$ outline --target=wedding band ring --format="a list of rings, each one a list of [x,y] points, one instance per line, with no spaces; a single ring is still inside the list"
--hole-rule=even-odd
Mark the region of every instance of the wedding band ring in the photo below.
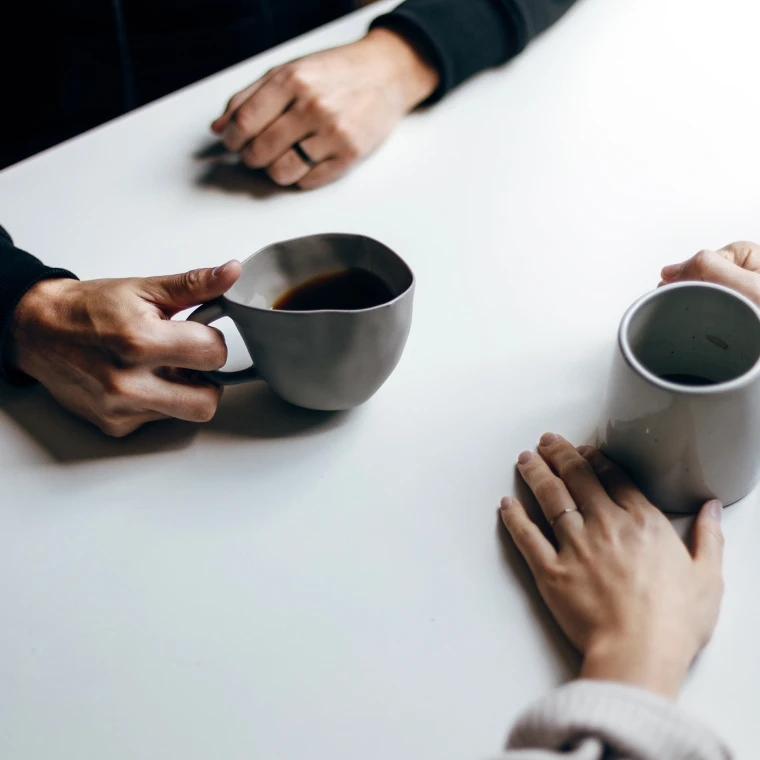
[[[569,508],[564,510],[554,517],[550,522],[550,527],[553,529],[555,525],[561,518],[570,513],[577,512],[581,511],[576,507],[572,507],[574,508]]]
[[[298,142],[293,145],[293,148],[298,155],[303,161],[305,164],[311,168],[315,167],[317,165],[308,154],[304,149],[299,142]]]

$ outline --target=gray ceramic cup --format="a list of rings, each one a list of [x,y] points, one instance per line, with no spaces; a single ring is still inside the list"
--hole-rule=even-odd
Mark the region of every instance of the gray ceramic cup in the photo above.
[[[668,512],[695,513],[707,499],[719,498],[725,506],[741,499],[751,491],[760,476],[760,310],[745,297],[723,286],[697,282],[669,285],[644,296],[630,307],[620,326],[617,352],[608,388],[600,440],[601,448],[611,459],[623,465],[653,504]],[[713,384],[691,385],[695,377],[711,380]]]
[[[240,279],[224,296],[199,307],[188,319],[206,325],[228,315],[238,328],[254,363],[251,367],[237,372],[220,371],[202,373],[212,382],[225,385],[264,379],[282,399],[299,406],[315,410],[336,411],[356,407],[371,398],[392,373],[402,354],[411,327],[415,281],[412,271],[396,253],[376,240],[354,234],[323,234],[281,242],[266,247],[244,260]],[[280,296],[315,276],[355,267],[365,269],[379,276],[389,287],[393,296],[388,302],[362,310],[283,311],[270,308]]]

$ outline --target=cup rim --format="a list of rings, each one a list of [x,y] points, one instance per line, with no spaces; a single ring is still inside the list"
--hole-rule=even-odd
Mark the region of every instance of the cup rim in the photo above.
[[[245,267],[247,263],[266,250],[274,246],[299,242],[306,239],[323,238],[352,238],[370,242],[381,246],[393,255],[406,269],[410,277],[410,283],[404,290],[392,299],[371,307],[360,309],[323,309],[307,311],[300,311],[268,308],[244,304],[230,297],[229,290],[223,297],[228,301],[236,306],[260,312],[304,316],[316,314],[358,314],[371,312],[393,305],[410,293],[415,288],[416,280],[414,272],[407,262],[394,250],[384,243],[372,237],[359,233],[335,232],[328,232],[300,236],[270,243],[251,254],[241,262],[241,267]]]
[[[678,289],[692,289],[713,290],[725,293],[741,302],[751,310],[760,324],[760,308],[744,295],[733,289],[714,283],[699,281],[688,281],[665,285],[647,293],[637,299],[625,312],[618,331],[618,344],[623,357],[633,371],[650,384],[669,392],[692,396],[708,396],[741,389],[760,377],[760,356],[746,372],[731,380],[703,386],[688,386],[664,380],[645,367],[635,355],[628,339],[628,329],[633,318],[641,307],[654,300],[661,297],[663,293]]]

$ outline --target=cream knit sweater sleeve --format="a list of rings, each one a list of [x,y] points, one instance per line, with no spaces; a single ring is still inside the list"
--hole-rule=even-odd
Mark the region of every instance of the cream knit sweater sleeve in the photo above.
[[[730,760],[733,756],[725,744],[707,728],[681,711],[675,704],[642,689],[618,683],[586,680],[579,680],[560,688],[530,708],[518,721],[511,732],[506,753],[500,760],[629,760]]]

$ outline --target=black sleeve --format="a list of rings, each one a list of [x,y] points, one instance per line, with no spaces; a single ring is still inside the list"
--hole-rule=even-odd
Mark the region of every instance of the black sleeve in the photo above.
[[[374,20],[372,27],[383,26],[399,32],[422,50],[440,72],[441,83],[432,100],[438,99],[478,71],[504,63],[522,51],[533,38],[557,21],[577,0],[406,0],[393,11]]]
[[[0,375],[11,382],[19,385],[24,379],[9,373],[4,360],[8,333],[14,311],[20,300],[33,285],[45,279],[60,278],[70,278],[77,279],[75,275],[64,269],[47,267],[31,254],[15,247],[9,234],[0,225],[0,357],[4,357],[0,364]]]

